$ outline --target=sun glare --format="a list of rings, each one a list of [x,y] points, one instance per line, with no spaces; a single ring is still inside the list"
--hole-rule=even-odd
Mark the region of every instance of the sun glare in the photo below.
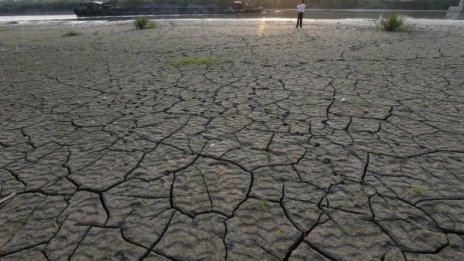
[[[261,18],[263,19],[260,19],[259,25],[258,27],[257,36],[262,36],[264,33],[265,28],[266,24],[266,22],[265,18]]]

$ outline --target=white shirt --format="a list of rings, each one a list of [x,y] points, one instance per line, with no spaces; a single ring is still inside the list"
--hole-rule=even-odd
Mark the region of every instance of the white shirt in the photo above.
[[[302,4],[297,5],[298,12],[304,12],[305,8],[305,4],[304,3],[300,3]]]

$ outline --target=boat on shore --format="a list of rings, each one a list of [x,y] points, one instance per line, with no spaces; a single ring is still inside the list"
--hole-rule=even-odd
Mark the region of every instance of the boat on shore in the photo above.
[[[78,7],[73,12],[79,17],[113,16],[149,15],[164,14],[229,14],[252,13],[260,13],[264,11],[261,7],[253,8],[249,8],[240,0],[235,0],[230,8],[220,8],[215,5],[189,5],[185,7],[181,7],[176,5],[164,3],[162,4],[148,4],[135,8],[129,8],[119,7],[112,3],[96,1],[80,3]]]

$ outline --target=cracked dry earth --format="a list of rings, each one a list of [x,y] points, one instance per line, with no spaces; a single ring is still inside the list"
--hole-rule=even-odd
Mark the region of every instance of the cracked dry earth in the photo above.
[[[293,21],[200,21],[159,21],[156,30],[134,31],[128,22],[67,28],[63,26],[14,26],[0,33],[1,76],[0,117],[0,199],[0,260],[7,260],[260,260],[464,260],[464,51],[462,26],[419,26],[410,33],[388,33],[376,31],[372,23],[354,25],[308,21],[302,31],[293,29]],[[170,63],[181,56],[215,56],[222,60],[220,64],[175,66]],[[81,36],[61,37],[71,29],[83,32]]]

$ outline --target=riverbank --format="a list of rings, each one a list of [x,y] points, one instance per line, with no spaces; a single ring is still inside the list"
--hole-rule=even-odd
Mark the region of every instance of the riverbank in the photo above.
[[[5,260],[46,260],[98,258],[164,260],[414,260],[424,259],[464,260],[464,176],[464,107],[464,47],[462,40],[464,25],[461,21],[433,20],[411,20],[417,25],[409,32],[388,33],[376,30],[375,20],[304,20],[303,29],[294,29],[296,19],[186,19],[180,20],[157,20],[155,29],[137,31],[130,21],[72,22],[5,24],[0,27],[0,151],[0,221],[0,259]]]
[[[375,9],[306,9],[305,18],[316,19],[377,19],[381,16],[387,16],[393,14],[398,14],[415,19],[444,19],[446,14],[446,10],[397,10]],[[148,17],[155,20],[164,19],[240,19],[270,19],[281,18],[294,19],[295,13],[295,9],[265,9],[263,13],[245,14],[233,14],[229,15],[219,14],[212,14],[208,15],[200,14],[183,15],[177,14],[153,15]],[[11,22],[25,23],[38,21],[42,23],[49,21],[67,21],[106,20],[110,21],[121,20],[132,20],[134,17],[126,16],[100,17],[84,17],[78,18],[73,14],[65,15],[24,15],[0,16],[0,25]]]

